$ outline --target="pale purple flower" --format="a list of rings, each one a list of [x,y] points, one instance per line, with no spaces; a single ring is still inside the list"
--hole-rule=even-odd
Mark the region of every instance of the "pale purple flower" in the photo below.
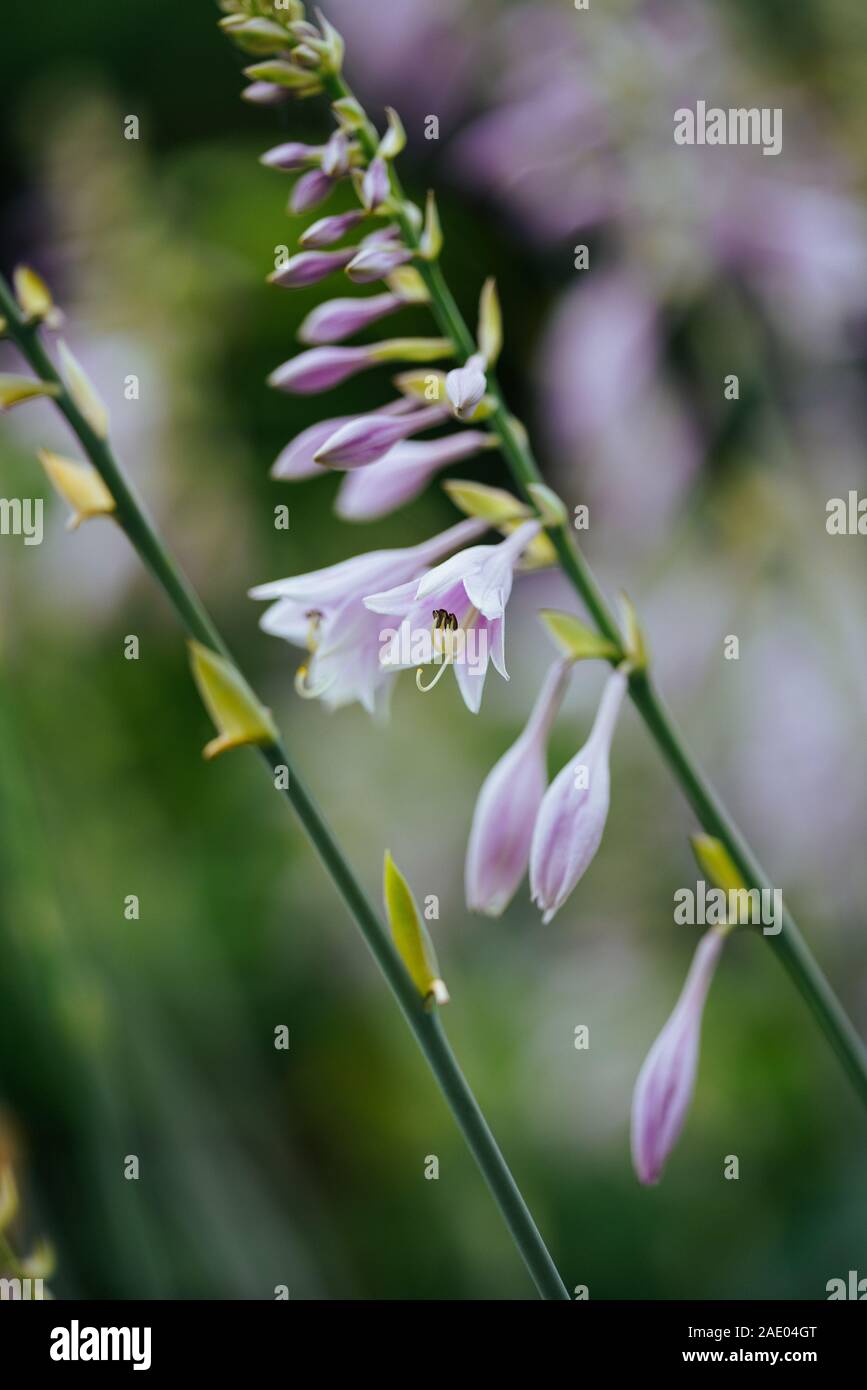
[[[371,324],[403,307],[403,300],[389,292],[364,298],[339,298],[322,304],[313,309],[300,326],[297,337],[305,344],[318,345],[339,342],[357,333]]]
[[[467,430],[426,442],[409,441],[397,444],[379,461],[347,475],[338,494],[335,511],[344,520],[357,522],[372,520],[388,514],[412,500],[424,489],[431,477],[442,469],[491,446],[491,437],[487,432]]]
[[[383,279],[401,266],[406,264],[413,259],[414,252],[390,239],[369,243],[358,250],[346,268],[346,274],[355,284],[366,284]]]
[[[681,993],[673,1011],[648,1053],[637,1079],[632,1101],[631,1142],[633,1162],[639,1181],[647,1186],[657,1182],[682,1129],[693,1096],[699,1052],[700,1035],[704,1006],[725,937],[725,932],[713,927],[701,938]]]
[[[295,141],[280,144],[270,149],[260,157],[260,162],[268,167],[284,171],[296,171],[321,162],[323,146],[313,146]]]
[[[301,175],[296,183],[290,197],[289,206],[292,213],[300,215],[314,208],[326,200],[332,191],[334,184],[333,179],[321,169],[312,169]]]
[[[322,218],[307,228],[300,236],[299,243],[307,249],[317,249],[332,245],[341,239],[346,233],[355,228],[364,217],[364,213],[358,210],[355,210]]]
[[[388,199],[391,190],[388,166],[383,158],[375,158],[370,164],[363,177],[361,187],[361,198],[366,211],[371,212],[378,208]]]
[[[377,365],[370,347],[318,347],[302,353],[282,364],[269,375],[268,384],[278,389],[297,394],[315,394],[332,388],[359,372]]]
[[[447,394],[455,415],[462,420],[469,419],[484,396],[487,387],[484,358],[479,354],[474,354],[464,366],[451,371],[447,374],[445,384]]]
[[[254,599],[275,600],[260,622],[262,629],[308,651],[310,657],[299,672],[295,687],[307,698],[321,698],[327,707],[334,709],[358,700],[370,713],[385,713],[391,688],[389,668],[380,662],[380,619],[365,606],[363,596],[376,586],[402,584],[423,574],[429,564],[479,536],[486,527],[479,521],[465,521],[415,547],[369,552],[314,572],[258,586],[250,592]]]
[[[306,251],[298,253],[290,258],[285,265],[271,273],[268,278],[269,282],[287,288],[303,288],[317,283],[348,264],[354,253],[351,248],[337,251]]]
[[[442,422],[446,415],[445,409],[437,404],[402,414],[397,418],[374,413],[358,417],[341,426],[322,446],[316,456],[316,462],[332,468],[347,470],[368,466],[383,458],[395,444]]]
[[[336,180],[342,178],[348,173],[350,166],[350,147],[348,137],[342,129],[337,129],[332,135],[324,148],[322,156],[322,169],[330,177]]]
[[[618,714],[627,685],[627,676],[622,669],[609,675],[590,736],[578,753],[562,768],[543,798],[533,831],[530,859],[530,884],[533,901],[543,910],[543,922],[548,923],[567,899],[595,856],[602,838],[609,808],[609,753]]]
[[[541,528],[539,520],[531,520],[521,524],[511,535],[497,545],[477,545],[461,551],[433,569],[418,581],[405,582],[383,591],[368,594],[363,602],[372,612],[399,617],[410,632],[431,628],[435,610],[447,612],[467,638],[473,634],[476,661],[456,661],[447,656],[432,684],[436,683],[449,665],[453,665],[461,695],[472,713],[479,712],[489,661],[508,680],[504,657],[504,617],[513,582],[514,569],[523,552]]]
[[[559,660],[549,670],[529,719],[521,735],[490,771],[482,786],[474,811],[465,864],[465,889],[468,908],[491,917],[500,917],[516,892],[528,868],[533,826],[547,786],[546,751],[549,732],[566,689],[571,663]]]
[[[315,476],[324,476],[327,470],[315,460],[316,451],[342,426],[358,416],[346,416],[328,419],[318,422],[304,430],[283,449],[271,469],[271,477],[285,481],[296,481]],[[401,415],[415,410],[415,402],[408,398],[401,398],[371,412],[380,415]]]

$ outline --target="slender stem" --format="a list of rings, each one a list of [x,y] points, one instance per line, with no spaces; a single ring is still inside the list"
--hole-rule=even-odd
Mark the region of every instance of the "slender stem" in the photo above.
[[[457,1124],[482,1173],[542,1298],[565,1301],[570,1298],[503,1156],[452,1051],[435,1010],[429,1011],[409,976],[388,933],[363,890],[308,789],[292,767],[284,746],[279,740],[259,750],[272,772],[284,767],[290,770],[285,794],[338,889],[398,1003],[436,1079]],[[0,276],[0,309],[7,322],[6,331],[39,377],[61,388],[54,400],[115,499],[116,519],[168,598],[185,628],[194,637],[236,664],[194,588],[172,556],[149,515],[126,478],[108,442],[95,434],[73,401],[41,342],[37,325],[26,323],[5,281]]]
[[[634,672],[630,679],[630,696],[705,831],[722,841],[749,887],[769,890],[772,885],[718,796],[689,751],[661,697],[646,672]],[[867,1104],[867,1050],[802,936],[789,910],[784,911],[781,932],[767,938],[827,1037],[862,1100]],[[583,602],[600,634],[621,646],[619,625],[575,538],[561,526],[548,529],[563,571]],[[511,414],[495,375],[489,374],[488,391],[496,405],[486,425],[498,435],[506,462],[522,495],[533,504],[528,486],[544,481],[524,431]],[[443,334],[450,338],[461,363],[477,350],[475,341],[438,264],[420,258],[415,262],[429,293],[431,310]],[[402,213],[398,217],[406,244],[418,249],[419,236],[411,220]],[[354,96],[342,78],[333,76],[326,85],[332,100]],[[368,124],[358,134],[368,156],[376,152],[376,131]],[[405,198],[397,174],[392,169],[392,183],[397,200]]]

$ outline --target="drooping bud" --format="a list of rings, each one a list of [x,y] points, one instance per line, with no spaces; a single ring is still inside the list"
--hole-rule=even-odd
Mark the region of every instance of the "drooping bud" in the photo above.
[[[219,733],[204,749],[204,757],[209,760],[227,750],[246,745],[269,745],[276,742],[279,736],[270,713],[258,700],[232,663],[197,641],[189,641],[192,673],[201,697]]]
[[[298,253],[290,258],[285,265],[274,271],[267,278],[269,283],[288,288],[303,288],[319,282],[347,265],[353,254],[351,249],[334,251],[307,251]]]
[[[481,293],[479,310],[478,343],[480,354],[489,369],[495,365],[502,349],[503,335],[502,314],[495,279],[489,278],[485,283]]]
[[[533,831],[530,862],[531,897],[543,912],[543,920],[547,925],[567,899],[591,863],[600,845],[608,813],[610,794],[609,753],[618,714],[627,685],[626,673],[618,669],[608,678],[590,737],[574,758],[562,768],[544,796]]]
[[[384,279],[399,267],[405,265],[413,259],[414,252],[394,241],[384,239],[364,246],[353,256],[346,268],[346,275],[355,283],[361,285]]]
[[[480,354],[474,354],[465,365],[450,372],[446,378],[446,391],[456,417],[461,420],[470,419],[484,396],[487,385],[483,359]]]
[[[69,395],[89,426],[100,439],[106,439],[108,435],[109,423],[108,411],[84,370],[65,342],[61,340],[58,344],[58,355],[60,360],[61,370]]]
[[[270,168],[290,172],[313,166],[318,166],[321,162],[323,147],[310,145],[300,142],[295,141],[283,143],[268,150],[260,158],[261,163]]]
[[[61,389],[56,384],[13,374],[0,373],[0,411],[7,411],[15,406],[40,397],[56,397]]]
[[[332,245],[357,226],[364,217],[362,212],[354,210],[320,219],[308,227],[299,238],[299,244],[306,249],[318,249]]]
[[[384,897],[387,916],[396,948],[415,986],[428,1008],[449,1003],[448,991],[441,977],[433,945],[419,913],[408,884],[387,850],[384,863]]]
[[[388,200],[391,190],[391,186],[388,167],[384,159],[379,157],[372,160],[361,181],[361,199],[364,207],[368,212],[372,212],[379,208]]]
[[[395,444],[442,422],[446,412],[438,405],[394,417],[374,414],[351,420],[338,429],[321,447],[314,458],[320,465],[349,471],[372,464],[383,457]]]
[[[302,353],[282,364],[268,376],[268,384],[278,389],[297,394],[315,394],[334,387],[359,372],[375,365],[368,347],[318,347]]]
[[[243,51],[254,56],[269,56],[283,51],[290,45],[286,31],[278,24],[263,17],[248,17],[238,14],[232,14],[220,20],[219,25]]]
[[[401,299],[393,294],[385,293],[367,298],[338,298],[316,307],[302,322],[297,335],[301,342],[311,345],[338,343],[362,330],[373,323],[403,307]]]
[[[67,529],[74,530],[85,520],[101,516],[111,515],[115,509],[115,501],[103,479],[92,465],[67,459],[49,450],[42,450],[38,452],[39,460],[57,491],[70,506],[71,515],[67,523]]]
[[[420,254],[424,260],[431,261],[436,260],[441,253],[443,242],[443,235],[434,192],[429,190],[427,197],[424,226],[419,243]]]
[[[270,477],[285,481],[296,481],[323,474],[324,470],[315,460],[315,456],[320,447],[342,426],[355,417],[343,416],[317,422],[303,431],[284,448],[272,467]],[[402,415],[411,409],[413,404],[403,399],[369,413]]]
[[[322,159],[322,165],[323,171],[335,179],[343,178],[349,171],[351,159],[351,151],[349,139],[343,129],[337,129],[331,136],[324,149]]]
[[[289,212],[300,216],[318,206],[328,198],[334,186],[334,180],[321,169],[312,169],[301,175],[294,187],[289,200]]]
[[[547,786],[546,755],[548,735],[565,691],[570,668],[567,662],[559,661],[550,668],[528,722],[520,737],[494,766],[482,786],[474,811],[465,864],[465,889],[468,909],[492,917],[500,917],[511,901],[527,870],[534,823]]]
[[[637,1080],[632,1100],[631,1145],[634,1168],[640,1182],[648,1186],[657,1182],[683,1127],[693,1097],[698,1061],[703,1010],[725,937],[718,928],[711,928],[700,940],[680,996],[671,1015],[648,1053]]]
[[[56,329],[62,325],[64,315],[55,305],[50,291],[46,283],[31,267],[21,265],[15,269],[13,277],[14,287],[19,306],[28,322],[44,322],[48,328]]]
[[[241,99],[256,106],[271,107],[282,105],[291,100],[291,93],[284,88],[269,82],[258,81],[250,84],[241,91]]]

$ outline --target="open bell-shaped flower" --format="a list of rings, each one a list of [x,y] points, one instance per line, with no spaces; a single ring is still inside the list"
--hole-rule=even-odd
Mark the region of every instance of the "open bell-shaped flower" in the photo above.
[[[516,892],[527,870],[534,822],[547,786],[546,751],[549,732],[563,697],[571,668],[571,662],[560,660],[551,666],[526,726],[518,739],[492,768],[481,788],[474,812],[465,862],[465,889],[468,908],[491,917],[500,917]]]
[[[435,687],[447,668],[452,665],[464,701],[473,714],[479,711],[489,660],[504,678],[508,679],[504,657],[504,619],[516,565],[541,528],[539,520],[529,520],[498,544],[470,546],[432,569],[419,580],[406,582],[383,592],[370,592],[363,602],[371,612],[398,616],[410,637],[430,631],[434,621],[433,641],[425,661],[439,663],[439,670],[427,686],[422,684],[422,670],[417,669],[417,686],[424,692]],[[397,664],[409,666],[419,664],[411,641],[408,659]],[[382,658],[394,669],[394,657],[385,650]]]
[[[251,590],[251,598],[274,600],[259,623],[264,631],[306,649],[310,655],[296,677],[296,690],[306,698],[319,698],[332,710],[357,700],[371,713],[385,714],[394,671],[381,663],[380,619],[364,605],[364,596],[378,587],[414,582],[437,560],[477,538],[485,530],[484,523],[465,520],[420,545],[398,549],[375,551],[353,557],[318,571],[264,584]]]
[[[607,819],[610,795],[609,754],[618,714],[627,685],[627,674],[619,668],[608,678],[593,728],[587,742],[561,770],[545,794],[534,826],[530,858],[530,882],[533,901],[542,909],[544,922],[548,923],[570,895],[597,852]]]
[[[682,991],[672,1013],[650,1049],[639,1074],[633,1095],[631,1125],[631,1146],[634,1167],[640,1182],[648,1186],[657,1182],[683,1127],[692,1099],[697,1071],[703,1010],[728,928],[713,927],[699,941]]]

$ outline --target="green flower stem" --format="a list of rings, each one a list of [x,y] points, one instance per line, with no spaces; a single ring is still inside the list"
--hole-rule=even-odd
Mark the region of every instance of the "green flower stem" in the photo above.
[[[772,884],[690,752],[647,672],[634,672],[630,679],[630,696],[705,831],[723,842],[749,888],[772,889]],[[802,936],[790,912],[786,908],[781,932],[767,938],[827,1037],[861,1099],[867,1104],[867,1050]],[[621,646],[623,640],[616,620],[575,538],[560,526],[548,530],[563,571],[582,600],[600,634]],[[489,374],[488,391],[496,407],[486,423],[500,438],[504,455],[514,479],[524,498],[535,507],[527,487],[544,481],[523,429],[511,414],[495,376]],[[438,262],[418,259],[415,263],[427,287],[431,309],[443,334],[450,338],[461,363],[477,350],[475,340],[459,309]],[[331,77],[325,85],[332,100],[354,96],[341,77]],[[401,213],[398,217],[406,245],[419,247],[419,235],[409,218]],[[377,150],[377,131],[368,124],[359,131],[359,138],[369,157]],[[397,201],[406,199],[396,172],[392,169],[392,184]]]
[[[428,1010],[411,980],[389,934],[363,890],[306,786],[292,767],[282,742],[276,741],[259,750],[272,773],[282,766],[290,770],[285,794],[310,838],[392,991],[436,1079],[455,1120],[486,1181],[542,1298],[568,1301],[569,1296],[523,1198],[447,1040],[436,1010]],[[114,498],[116,520],[168,598],[188,633],[238,667],[193,586],[174,560],[141,501],[126,478],[108,442],[95,433],[72,400],[41,341],[38,326],[25,322],[5,281],[0,276],[0,313],[6,320],[6,331],[40,379],[61,387],[54,400]],[[0,1264],[8,1253],[0,1236]]]

